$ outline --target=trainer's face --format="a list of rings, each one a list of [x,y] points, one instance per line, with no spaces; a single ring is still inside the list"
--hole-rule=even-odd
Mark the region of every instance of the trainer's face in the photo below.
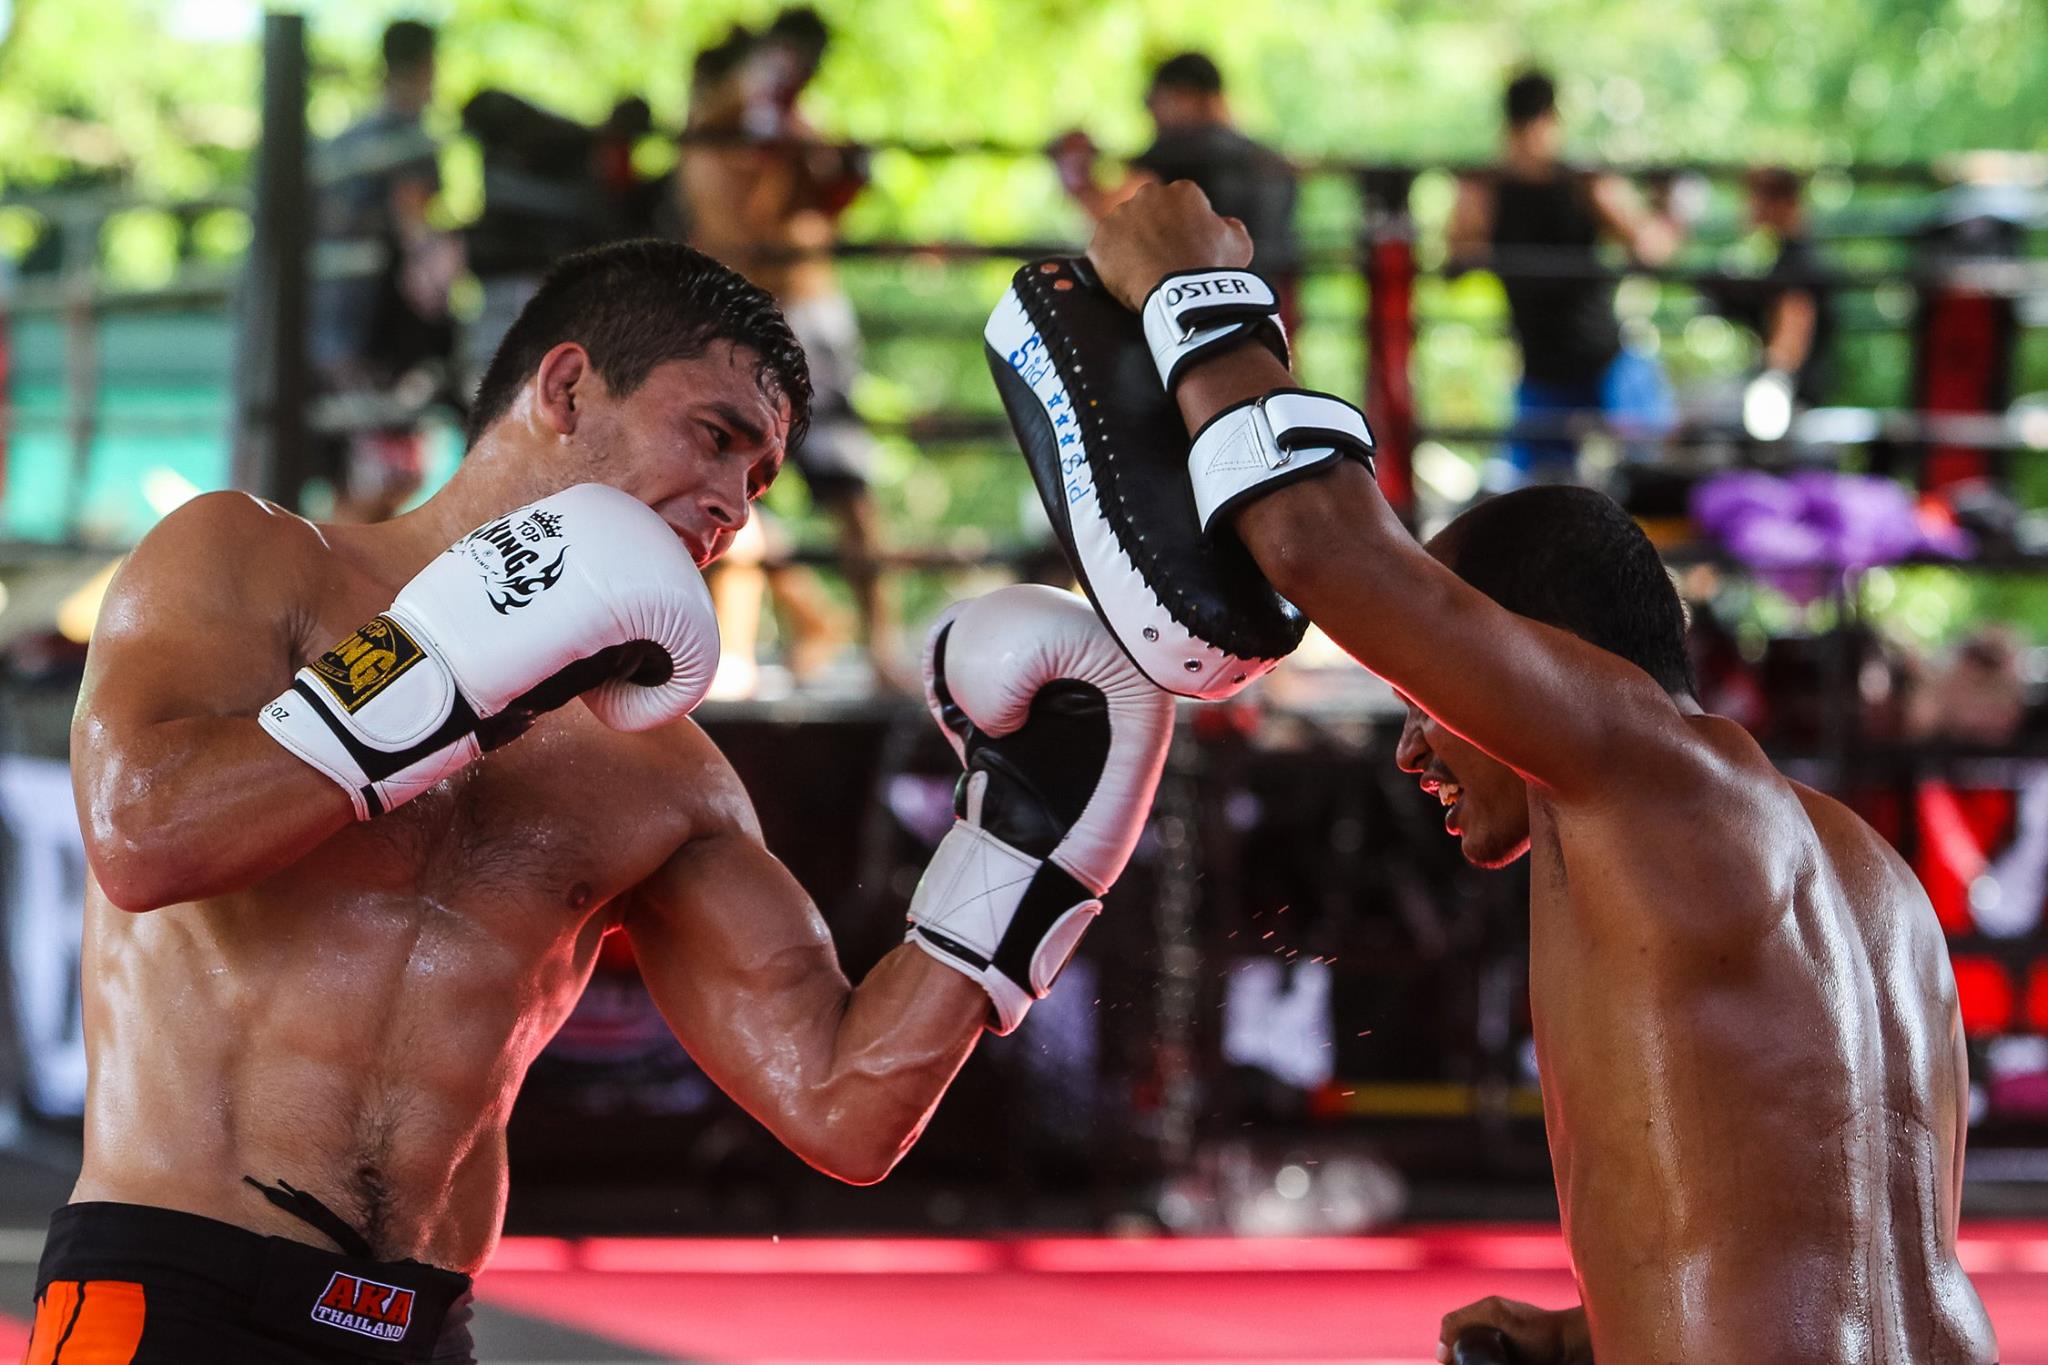
[[[1418,776],[1423,790],[1442,802],[1446,832],[1459,839],[1463,856],[1476,867],[1497,868],[1510,864],[1526,852],[1530,840],[1526,782],[1512,768],[1490,757],[1436,721],[1404,696],[1407,712],[1395,759],[1401,770]]]
[[[1521,776],[1507,765],[1491,757],[1434,719],[1403,694],[1407,712],[1396,755],[1397,766],[1421,779],[1422,788],[1443,803],[1445,830],[1460,840],[1463,856],[1477,867],[1498,868],[1513,862],[1527,850],[1529,838],[1527,787]],[[1454,572],[1466,526],[1456,520],[1426,545],[1426,551]]]
[[[752,350],[717,341],[700,357],[661,363],[633,391],[620,398],[600,391],[583,415],[578,434],[588,434],[592,476],[638,498],[665,517],[701,568],[721,556],[750,516],[751,504],[769,488],[783,463],[789,423],[789,406],[761,377],[759,360]]]

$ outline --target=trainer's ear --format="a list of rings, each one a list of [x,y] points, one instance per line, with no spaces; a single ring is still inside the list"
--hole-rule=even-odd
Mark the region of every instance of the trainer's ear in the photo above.
[[[597,380],[587,352],[576,342],[564,342],[555,346],[544,355],[537,369],[534,384],[534,415],[537,422],[559,437],[574,433]]]

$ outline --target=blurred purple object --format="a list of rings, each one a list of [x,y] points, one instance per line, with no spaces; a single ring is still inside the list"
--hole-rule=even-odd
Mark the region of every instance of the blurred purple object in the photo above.
[[[1918,554],[1962,559],[1974,551],[1972,538],[1952,525],[1936,525],[1923,518],[1906,490],[1889,478],[1811,470],[1784,478],[1753,471],[1733,471],[1704,482],[1693,490],[1690,509],[1695,523],[1739,561],[1802,604],[1822,596],[1835,574],[1895,563]]]

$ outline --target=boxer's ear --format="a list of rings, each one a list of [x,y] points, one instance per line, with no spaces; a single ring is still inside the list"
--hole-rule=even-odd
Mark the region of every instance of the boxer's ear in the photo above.
[[[558,436],[573,435],[597,382],[587,351],[577,343],[564,341],[545,353],[536,371],[534,382],[534,417],[549,433]]]

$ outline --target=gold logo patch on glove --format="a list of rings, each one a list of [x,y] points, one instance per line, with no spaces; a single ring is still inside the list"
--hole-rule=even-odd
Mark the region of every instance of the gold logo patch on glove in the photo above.
[[[309,662],[308,667],[348,713],[357,711],[423,656],[423,650],[396,622],[381,614],[345,637],[331,649]]]

